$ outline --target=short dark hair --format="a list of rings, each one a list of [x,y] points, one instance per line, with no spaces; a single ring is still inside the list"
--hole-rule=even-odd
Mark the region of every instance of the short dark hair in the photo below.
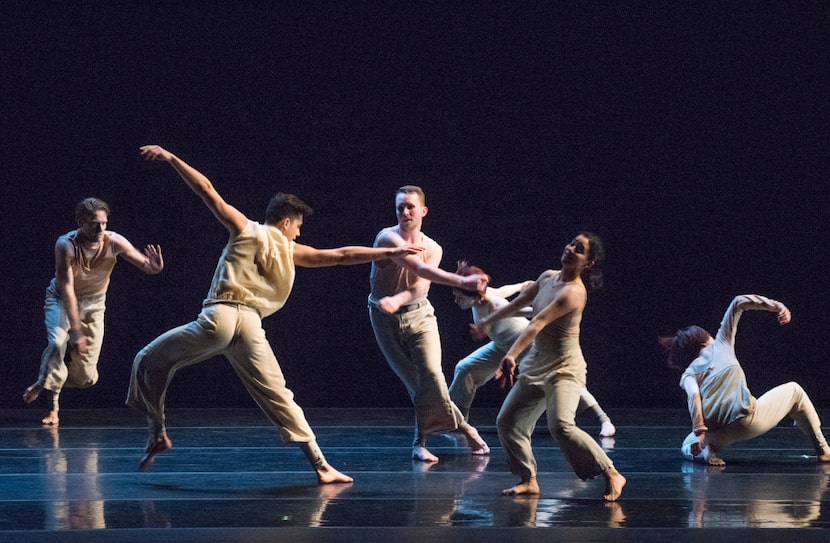
[[[684,370],[694,359],[698,357],[701,349],[709,340],[711,336],[707,331],[697,325],[692,325],[679,330],[672,336],[662,336],[658,338],[658,344],[664,348],[668,355],[667,360],[667,364],[674,369]]]
[[[82,221],[92,219],[97,211],[104,211],[109,216],[110,212],[110,208],[107,203],[100,199],[92,197],[87,197],[77,203],[75,210],[75,220],[79,223]]]
[[[421,187],[414,185],[404,185],[397,190],[396,194],[408,194],[412,193],[418,195],[422,205],[426,205],[425,202],[425,194]]]
[[[270,199],[267,207],[265,220],[266,224],[276,224],[286,218],[293,220],[306,216],[313,215],[313,209],[293,194],[278,192]]]
[[[605,251],[604,244],[598,235],[589,231],[582,231],[577,234],[586,237],[589,241],[589,245],[587,257],[589,261],[593,262],[592,266],[585,269],[582,273],[582,277],[587,289],[593,291],[601,289],[604,285],[603,274],[602,270],[598,267],[605,259]]]

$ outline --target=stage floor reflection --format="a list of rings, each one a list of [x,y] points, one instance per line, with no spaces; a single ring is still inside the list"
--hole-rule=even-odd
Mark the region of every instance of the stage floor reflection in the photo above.
[[[537,497],[504,497],[499,492],[515,483],[500,449],[494,425],[496,410],[474,410],[471,419],[492,449],[490,457],[472,457],[463,436],[436,435],[428,443],[441,462],[430,465],[411,460],[412,412],[408,409],[307,409],[307,415],[331,464],[356,478],[354,484],[318,486],[299,448],[281,444],[278,434],[258,410],[169,410],[167,423],[174,448],[160,455],[149,472],[136,471],[146,437],[143,419],[127,408],[111,410],[64,410],[60,429],[39,427],[39,412],[33,409],[0,412],[0,541],[107,541],[157,543],[172,541],[421,541],[425,540],[454,541],[685,541],[704,537],[706,541],[816,541],[830,539],[829,470],[818,465],[806,439],[795,427],[783,424],[766,435],[727,451],[725,469],[688,463],[679,456],[679,444],[690,427],[683,410],[608,409],[618,431],[614,438],[599,440],[628,481],[619,503],[602,502],[603,480],[579,481],[541,423],[534,436],[541,492]],[[599,428],[590,420],[579,420],[583,428],[596,436]]]

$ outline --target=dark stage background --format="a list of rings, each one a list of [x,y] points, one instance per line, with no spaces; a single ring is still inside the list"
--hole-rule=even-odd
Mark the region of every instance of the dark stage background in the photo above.
[[[3,366],[0,407],[21,407],[20,393],[35,379],[43,343],[42,294],[53,273],[54,238],[72,228],[74,203],[95,194],[112,204],[110,227],[137,244],[161,244],[167,269],[151,278],[122,262],[112,276],[99,384],[90,390],[64,392],[63,407],[122,406],[133,355],[156,335],[196,317],[227,234],[167,164],[140,161],[139,145],[160,143],[208,175],[228,201],[261,222],[266,200],[277,190],[295,192],[315,208],[298,241],[318,247],[371,243],[379,228],[394,224],[393,191],[405,182],[423,185],[431,209],[423,230],[444,245],[444,269],[463,257],[491,272],[495,285],[532,278],[556,265],[563,245],[581,228],[595,231],[607,242],[606,288],[590,296],[581,338],[589,363],[589,387],[604,406],[683,407],[686,402],[654,339],[693,322],[714,331],[734,294],[759,293],[782,300],[793,310],[793,324],[780,328],[771,313],[746,314],[738,334],[738,351],[755,394],[787,380],[801,381],[819,407],[828,407],[828,132],[828,14],[827,3],[742,3],[694,5],[585,3],[201,2],[5,2],[0,6],[4,145],[0,151],[3,207]],[[409,406],[408,396],[377,350],[366,311],[369,265],[311,270],[299,269],[293,295],[284,309],[266,321],[267,333],[301,406]],[[179,373],[168,395],[169,407],[253,406],[225,361],[216,359]],[[439,316],[448,379],[455,362],[477,346],[466,333],[470,315],[454,306],[449,288],[435,285],[430,296]],[[491,384],[480,392],[479,406],[496,406],[504,394]]]

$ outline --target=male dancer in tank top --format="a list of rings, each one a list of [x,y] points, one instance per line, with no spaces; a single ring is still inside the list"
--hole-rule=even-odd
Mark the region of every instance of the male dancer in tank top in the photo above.
[[[47,335],[47,346],[43,352],[38,379],[23,392],[23,400],[27,403],[34,402],[45,389],[51,397],[51,410],[41,423],[54,426],[59,424],[59,397],[63,388],[85,388],[94,385],[98,379],[98,363],[103,337],[106,294],[112,272],[119,256],[149,275],[158,274],[164,267],[161,249],[158,245],[146,245],[143,255],[123,236],[107,229],[110,208],[106,202],[96,198],[85,198],[76,205],[75,216],[78,228],[59,237],[55,246],[55,275],[46,290],[44,309]],[[70,361],[65,362],[68,348]]]

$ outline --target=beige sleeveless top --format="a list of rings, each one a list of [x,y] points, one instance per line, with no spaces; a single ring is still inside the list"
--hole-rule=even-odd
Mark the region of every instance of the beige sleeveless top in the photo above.
[[[292,289],[295,276],[295,268],[293,258],[294,241],[290,241],[277,228],[249,221],[241,233],[227,243],[218,262],[207,297],[204,301],[205,305],[224,302],[241,304],[256,309],[263,318],[276,312],[284,305]]]
[[[106,231],[101,242],[94,248],[85,248],[78,238],[78,230],[73,230],[63,235],[58,239],[68,241],[74,249],[73,264],[73,273],[74,289],[76,296],[87,296],[103,294],[107,291],[111,274],[117,261],[116,247],[112,240],[114,232]],[[49,287],[52,292],[57,295],[55,278],[53,278]]]

